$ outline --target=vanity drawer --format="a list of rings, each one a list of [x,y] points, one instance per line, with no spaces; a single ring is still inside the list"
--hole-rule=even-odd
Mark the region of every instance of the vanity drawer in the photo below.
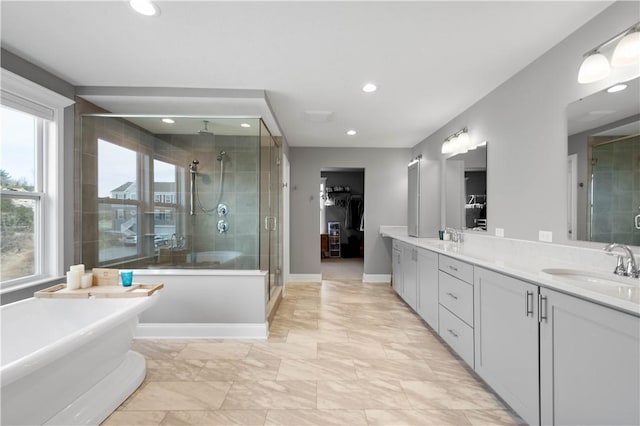
[[[464,281],[471,283],[473,282],[473,265],[442,255],[439,255],[439,269]]]
[[[471,368],[475,368],[474,361],[474,340],[473,329],[453,314],[441,304],[439,307],[439,333],[441,337]]]
[[[469,325],[473,327],[473,286],[470,284],[441,271],[439,273],[439,303],[444,306]]]

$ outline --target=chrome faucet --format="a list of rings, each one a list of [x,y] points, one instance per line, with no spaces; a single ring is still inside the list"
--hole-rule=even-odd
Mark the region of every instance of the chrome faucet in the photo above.
[[[449,233],[452,242],[463,242],[463,235],[462,230],[458,230],[454,228],[449,227],[445,227],[445,232]]]
[[[626,260],[626,267],[623,260],[622,255],[618,255],[618,260],[617,265],[613,272],[614,274],[622,276],[626,276],[636,278],[640,278],[640,271],[637,264],[633,253],[629,247],[625,245],[616,243],[611,243],[606,246],[602,249],[608,253],[612,252],[616,247],[624,251],[627,257]]]

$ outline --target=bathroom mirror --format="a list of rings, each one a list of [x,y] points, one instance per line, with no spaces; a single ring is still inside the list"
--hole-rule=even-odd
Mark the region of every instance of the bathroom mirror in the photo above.
[[[568,147],[567,191],[568,201],[567,221],[568,239],[607,243],[612,242],[640,246],[640,95],[639,79],[635,78],[591,95],[570,104],[567,109]]]
[[[445,222],[446,226],[461,229],[480,231],[487,230],[487,145],[485,144],[467,152],[447,158],[445,170],[445,189],[446,193]]]

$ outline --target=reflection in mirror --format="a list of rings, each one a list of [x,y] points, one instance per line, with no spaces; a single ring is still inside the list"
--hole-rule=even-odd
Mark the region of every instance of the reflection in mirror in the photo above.
[[[639,78],[621,84],[627,88],[618,91],[604,90],[568,105],[568,211],[567,218],[569,239],[608,243],[613,242],[631,245],[640,245],[640,96]]]
[[[486,182],[487,164],[487,148],[486,144],[468,152],[450,157],[446,161],[446,170],[445,183],[446,195],[445,220],[446,226],[461,229],[487,231],[487,186]]]

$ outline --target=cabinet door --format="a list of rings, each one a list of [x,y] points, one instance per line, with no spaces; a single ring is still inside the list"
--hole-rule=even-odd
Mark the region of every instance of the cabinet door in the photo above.
[[[417,312],[434,330],[438,330],[438,256],[436,253],[422,249],[418,249],[418,262],[417,266],[418,270],[417,278],[418,284],[418,307]]]
[[[402,296],[403,281],[402,270],[402,248],[394,248],[392,251],[393,255],[392,274],[393,274],[392,285],[394,289],[398,295]]]
[[[475,347],[475,370],[529,425],[539,425],[538,341],[538,326],[537,309],[538,287],[534,285],[497,273],[476,267],[474,273],[474,325]]]
[[[541,412],[543,425],[640,425],[640,318],[557,292],[541,288],[540,354]]]
[[[402,259],[403,281],[403,287],[402,296],[406,303],[415,311],[417,308],[417,250],[412,246],[407,245],[403,249]]]

